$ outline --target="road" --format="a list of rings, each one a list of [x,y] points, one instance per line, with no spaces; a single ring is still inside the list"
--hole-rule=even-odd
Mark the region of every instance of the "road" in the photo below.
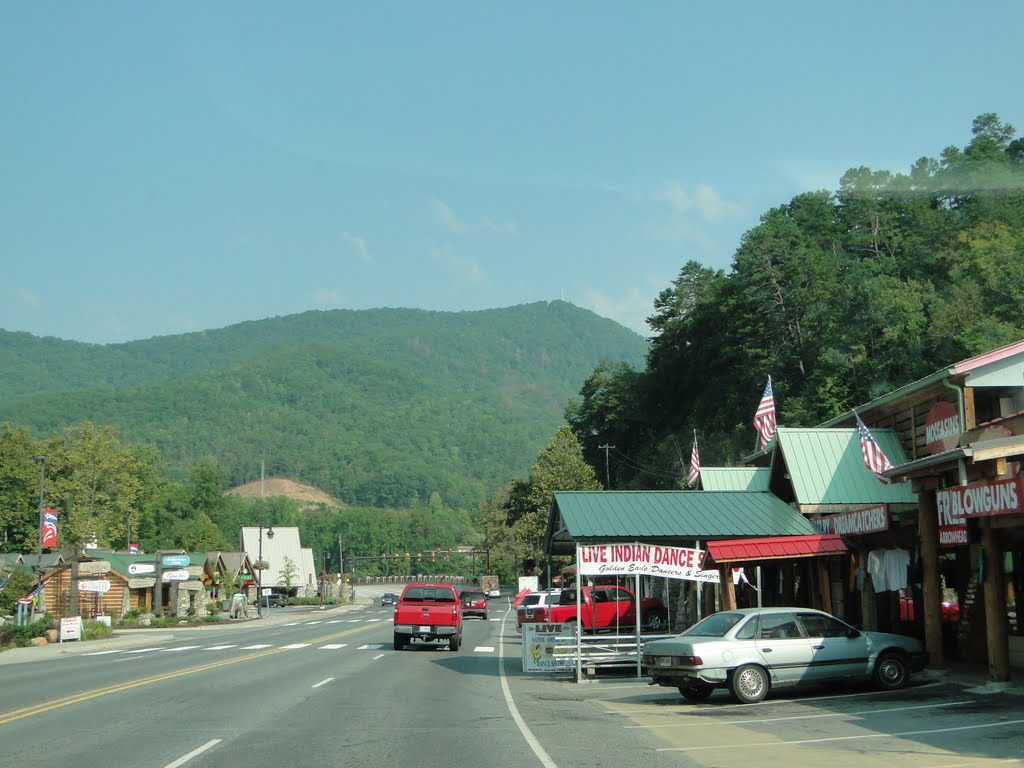
[[[324,611],[287,607],[268,620],[153,635],[160,642],[91,652],[85,647],[38,662],[4,665],[0,712],[0,746],[4,766],[227,768],[262,766],[445,766],[493,768],[615,766],[752,768],[829,764],[830,768],[876,766],[1013,766],[1024,753],[1024,700],[1014,695],[976,696],[953,684],[932,684],[890,694],[861,691],[819,691],[795,697],[776,696],[759,705],[740,707],[716,693],[707,703],[686,704],[676,692],[625,679],[577,684],[568,679],[523,674],[514,617],[492,604],[489,621],[467,620],[462,649],[455,654],[440,644],[417,644],[402,653],[392,650],[391,609],[368,604]]]

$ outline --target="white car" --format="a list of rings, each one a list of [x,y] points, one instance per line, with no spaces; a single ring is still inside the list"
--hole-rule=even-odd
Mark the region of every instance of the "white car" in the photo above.
[[[710,615],[676,637],[648,642],[643,645],[643,662],[647,673],[657,685],[676,687],[687,700],[706,700],[715,688],[727,688],[740,703],[754,703],[763,699],[771,687],[813,684],[836,681],[869,681],[885,691],[905,686],[911,672],[923,671],[929,657],[917,639],[895,634],[861,631],[822,611],[795,607],[773,607],[723,611]]]
[[[500,587],[495,586],[487,591],[487,596],[489,599],[494,598],[500,598],[501,594]]]
[[[529,623],[533,621],[533,614],[535,609],[544,608],[558,603],[562,591],[557,589],[540,592],[532,592],[524,596],[522,601],[517,608],[517,628],[521,628],[524,623]]]

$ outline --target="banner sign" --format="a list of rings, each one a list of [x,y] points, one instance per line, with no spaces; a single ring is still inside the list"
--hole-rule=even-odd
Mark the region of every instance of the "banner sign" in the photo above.
[[[936,491],[937,509],[940,527],[948,525],[962,525],[966,520],[1008,514],[1016,514],[1024,511],[1024,480],[1020,476],[1002,480],[988,480]]]
[[[186,554],[180,554],[178,555],[166,555],[162,557],[162,566],[167,567],[182,567],[190,565],[190,557]]]
[[[966,525],[954,525],[950,526],[939,526],[938,533],[939,538],[938,543],[939,547],[950,547],[967,546],[969,543],[968,533]]]
[[[701,570],[700,565],[705,550],[634,543],[632,544],[580,545],[578,549],[578,567],[580,575],[611,575],[638,574],[711,583],[719,583],[719,572],[715,570]]]
[[[522,626],[522,663],[524,672],[535,673],[571,671],[574,667],[575,638],[573,633],[566,631],[563,624],[527,624]]]
[[[932,456],[952,449],[958,444],[961,433],[961,424],[958,410],[953,404],[947,401],[937,401],[930,410],[925,420],[925,432],[928,451]]]
[[[41,527],[41,548],[52,548],[58,545],[58,509],[47,509],[42,512]]]
[[[843,536],[858,535],[888,530],[890,523],[887,504],[874,506],[840,513],[831,514],[813,521],[814,525],[824,534],[835,534]]]

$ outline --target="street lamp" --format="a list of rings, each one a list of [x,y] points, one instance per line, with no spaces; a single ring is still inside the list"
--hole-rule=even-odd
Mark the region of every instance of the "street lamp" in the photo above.
[[[39,499],[38,510],[39,519],[38,524],[39,533],[38,554],[42,554],[43,521],[45,488],[45,469],[47,458],[45,455],[39,455],[34,458],[40,465]]]
[[[322,608],[324,606],[329,574],[329,565],[331,557],[330,551],[325,551],[324,555],[320,591],[320,604]]]
[[[262,548],[263,528],[262,523],[259,527],[258,544],[258,562],[259,566],[257,584],[257,613],[258,617],[262,618],[262,607],[261,603],[262,593],[262,575],[265,565],[263,558]],[[271,525],[267,531],[267,538],[271,540],[275,534]],[[268,610],[269,608],[269,600],[268,602]]]

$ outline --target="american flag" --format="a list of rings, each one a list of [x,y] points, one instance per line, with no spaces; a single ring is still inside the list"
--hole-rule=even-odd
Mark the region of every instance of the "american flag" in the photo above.
[[[694,432],[694,440],[691,455],[691,460],[687,483],[691,487],[696,487],[699,481],[700,469],[700,463],[698,445],[696,434]]]
[[[764,449],[776,431],[776,419],[771,378],[769,377],[763,395],[755,413],[753,423],[760,438],[760,448]]]
[[[129,546],[129,554],[139,554],[140,552],[138,544],[130,543]]]
[[[888,484],[889,480],[882,473],[893,466],[866,426],[858,415],[854,412],[860,441],[862,454],[865,466],[874,474],[879,481]]]
[[[687,483],[691,487],[696,487],[698,483],[700,474],[700,462],[698,444],[695,434],[691,455],[691,460]]]

